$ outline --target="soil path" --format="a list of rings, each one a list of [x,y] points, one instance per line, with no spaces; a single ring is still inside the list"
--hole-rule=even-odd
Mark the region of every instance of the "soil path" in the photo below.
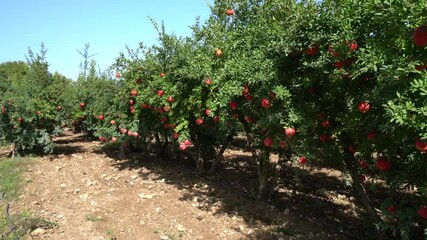
[[[123,239],[127,240],[138,239],[229,239],[273,239],[277,240],[294,239],[344,239],[346,238],[333,233],[301,218],[288,210],[279,210],[265,204],[257,203],[243,198],[236,194],[224,191],[221,187],[210,184],[186,171],[182,171],[164,161],[159,161],[154,157],[137,155],[122,157],[119,153],[115,155],[103,153],[100,142],[86,139],[84,135],[68,132],[55,140],[58,145],[54,154],[36,161],[24,175],[28,183],[18,201],[13,203],[14,211],[26,211],[59,224],[56,228],[28,234],[27,239]]]

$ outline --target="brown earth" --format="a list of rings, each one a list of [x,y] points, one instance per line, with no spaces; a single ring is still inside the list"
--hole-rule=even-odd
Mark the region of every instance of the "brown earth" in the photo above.
[[[217,182],[198,177],[190,171],[152,156],[139,154],[125,155],[118,152],[105,152],[100,142],[87,139],[84,135],[67,132],[64,136],[59,137],[55,140],[58,145],[54,154],[40,159],[33,164],[24,175],[27,183],[19,199],[11,204],[11,212],[30,212],[49,221],[57,223],[56,227],[49,229],[40,228],[26,235],[27,239],[159,239],[273,239],[277,240],[294,239],[333,239],[346,240],[346,236],[333,231],[327,227],[319,225],[293,210],[292,201],[282,202],[290,207],[283,208],[251,200]],[[354,208],[354,204],[348,201],[346,195],[327,196],[336,201],[337,206],[344,205],[349,209]],[[246,153],[236,150],[227,150],[226,156],[231,163]],[[245,179],[246,176],[232,176],[238,178],[235,183],[243,183],[239,187],[244,193],[246,184],[257,179]],[[322,188],[319,193],[313,191],[313,195],[332,195]],[[291,194],[286,189],[278,190],[279,194]],[[223,170],[222,175],[227,174],[227,170],[234,169],[231,165]],[[342,177],[341,173],[335,172],[333,177]],[[316,207],[306,203],[308,210]],[[294,191],[295,197],[300,193]],[[299,201],[297,196],[293,201]]]

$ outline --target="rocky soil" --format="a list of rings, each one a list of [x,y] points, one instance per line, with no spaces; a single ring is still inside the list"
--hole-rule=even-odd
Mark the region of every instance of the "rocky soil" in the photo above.
[[[295,239],[346,239],[345,237],[308,220],[293,211],[291,207],[284,209],[253,201],[197,176],[158,159],[154,156],[107,154],[102,150],[100,142],[87,139],[84,135],[68,132],[56,139],[57,147],[54,154],[35,161],[25,174],[26,186],[18,200],[11,203],[11,212],[28,212],[56,224],[53,228],[39,227],[26,235],[27,239],[91,239],[95,240],[110,239],[205,239],[209,240],[218,239],[226,240],[243,239],[272,239],[276,240]]]

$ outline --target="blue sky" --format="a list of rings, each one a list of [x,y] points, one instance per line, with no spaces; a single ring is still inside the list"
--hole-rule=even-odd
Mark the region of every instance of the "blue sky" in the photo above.
[[[113,63],[120,52],[125,52],[125,43],[134,50],[140,41],[147,45],[157,44],[157,34],[148,17],[151,17],[159,23],[164,20],[167,32],[176,34],[180,36],[186,36],[191,34],[190,26],[194,24],[198,15],[203,21],[210,15],[208,4],[212,4],[214,0],[6,0],[1,2],[0,13],[0,28],[2,32],[0,39],[0,62],[24,60],[29,47],[35,52],[39,52],[42,41],[48,50],[47,59],[50,65],[49,71],[53,72],[57,71],[70,78],[75,79],[79,71],[79,65],[82,60],[76,49],[83,50],[86,43],[90,44],[90,54],[97,54],[94,57],[102,71]]]

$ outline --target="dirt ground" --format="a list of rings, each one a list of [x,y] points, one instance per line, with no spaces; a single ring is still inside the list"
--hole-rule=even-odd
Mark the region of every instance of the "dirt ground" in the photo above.
[[[347,237],[311,221],[300,213],[293,211],[292,202],[283,202],[290,206],[283,208],[253,201],[217,183],[199,177],[166,161],[159,160],[154,156],[110,154],[102,150],[100,142],[87,139],[84,135],[67,132],[64,136],[59,137],[55,140],[58,145],[54,154],[37,160],[24,175],[27,184],[18,200],[11,203],[11,212],[26,211],[56,223],[56,227],[49,229],[40,228],[28,234],[25,239],[124,239],[128,240],[137,239],[221,239],[225,240],[244,239],[334,239],[345,240]],[[231,161],[239,155],[230,149],[226,154]],[[288,192],[278,190],[281,195]],[[352,204],[336,198],[345,204]],[[328,194],[322,191],[318,194]]]

